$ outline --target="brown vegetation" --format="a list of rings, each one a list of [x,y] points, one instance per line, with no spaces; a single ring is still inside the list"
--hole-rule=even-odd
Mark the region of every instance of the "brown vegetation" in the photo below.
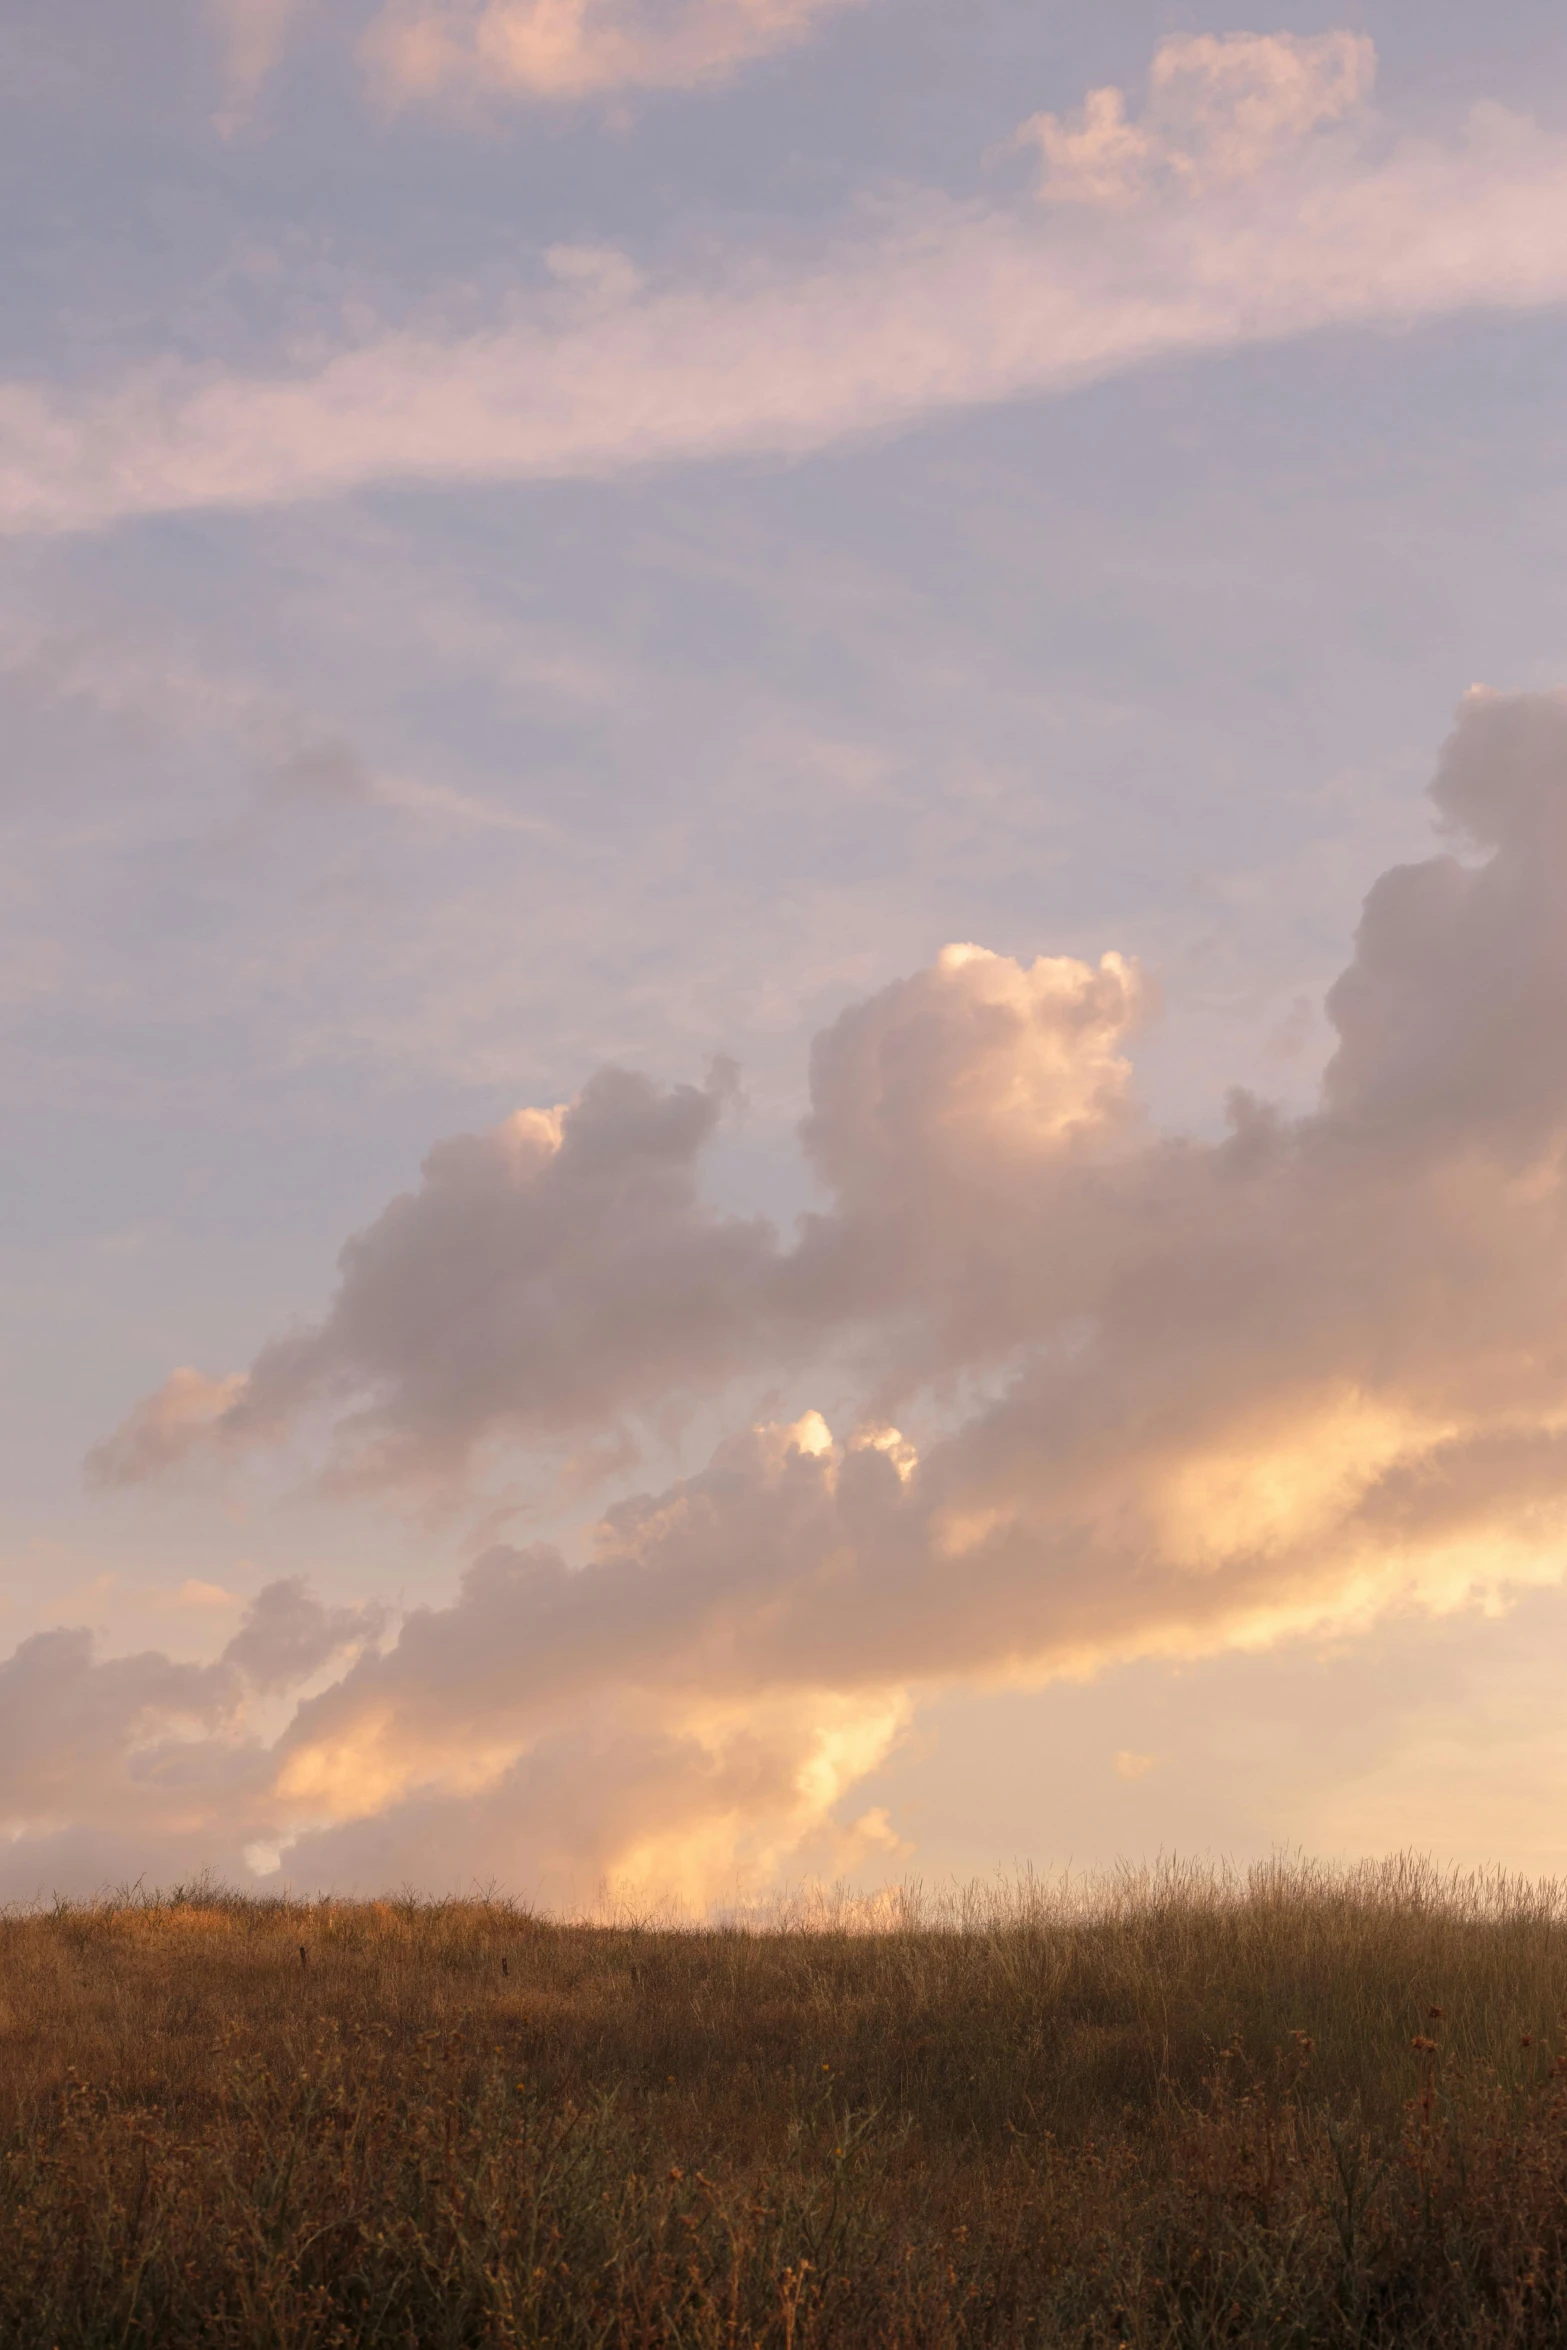
[[[0,1919],[0,2341],[7,2350],[99,2350],[99,2345],[585,2345],[1054,2344],[1561,2344],[1567,2337],[1567,1912],[1555,1895],[1401,1867],[1347,1877],[1279,1866],[1238,1881],[1168,1870],[1070,1897],[1030,1888],[933,1912],[907,1896],[869,1929],[852,1911],[707,1930],[544,1924],[501,1902],[286,1904],[197,1890]]]

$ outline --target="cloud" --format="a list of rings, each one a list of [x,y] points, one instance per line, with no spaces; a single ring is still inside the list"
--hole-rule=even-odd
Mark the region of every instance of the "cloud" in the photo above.
[[[281,58],[300,10],[301,0],[210,0],[210,8],[222,46],[228,97],[235,114],[227,118],[231,123],[252,101]]]
[[[743,67],[807,39],[820,19],[859,0],[386,0],[360,39],[360,55],[375,91],[394,108],[440,101],[517,98],[561,104],[643,90],[694,90],[722,83]],[[278,64],[305,9],[305,0],[208,0],[222,50],[230,109],[224,126],[235,126]]]
[[[250,1720],[257,1696],[286,1692],[377,1636],[384,1618],[376,1607],[325,1609],[296,1578],[263,1589],[222,1654],[210,1664],[180,1663],[154,1651],[100,1661],[86,1629],[57,1629],[28,1638],[0,1666],[0,1892],[28,1896],[48,1880],[48,1855],[89,1859],[91,1883],[149,1867],[189,1873],[191,1838],[239,1864],[241,1843],[275,1816],[270,1794],[276,1765]]]
[[[1148,106],[1138,122],[1129,121],[1125,92],[1110,86],[1090,92],[1079,115],[1068,121],[1044,112],[1024,123],[1019,138],[1039,144],[1044,168],[1040,193],[1049,202],[1124,207],[1158,194],[1190,195],[1248,180],[1300,149],[1313,133],[1357,115],[1369,97],[1375,74],[1375,47],[1368,37],[1340,31],[1307,38],[1290,35],[1177,36],[1162,43],[1151,64]]]
[[[246,1678],[258,1692],[274,1693],[299,1687],[347,1649],[359,1649],[377,1638],[386,1626],[386,1612],[376,1604],[362,1604],[329,1609],[310,1593],[300,1577],[282,1579],[265,1587],[252,1604],[241,1627],[223,1651],[223,1661]]]
[[[365,59],[382,90],[399,105],[446,96],[512,95],[569,102],[639,88],[694,88],[726,79],[740,67],[806,38],[819,19],[851,0],[391,0],[373,23],[364,43]]]
[[[193,1453],[203,1436],[232,1408],[245,1387],[243,1377],[211,1378],[188,1365],[175,1369],[155,1393],[141,1401],[113,1434],[90,1453],[87,1465],[88,1482],[96,1487],[130,1484],[157,1474]]]
[[[795,1866],[879,1850],[876,1818],[847,1816],[853,1793],[932,1691],[1089,1672],[1112,1660],[1258,1647],[1305,1630],[1351,1633],[1400,1610],[1499,1606],[1567,1565],[1567,696],[1467,696],[1432,790],[1457,850],[1381,876],[1327,1007],[1339,1040],[1315,1109],[1294,1118],[1239,1092],[1217,1140],[1158,1133],[1137,1110],[1127,1047],[1148,997],[1131,964],[1045,958],[1028,967],[964,946],[843,1014],[816,1042],[803,1144],[828,1196],[789,1238],[706,1205],[699,1170],[730,1083],[669,1091],[603,1072],[572,1105],[439,1146],[414,1192],[344,1250],[341,1288],[316,1328],[271,1342],[222,1412],[193,1422],[202,1447],[268,1441],[309,1410],[334,1412],[357,1474],[379,1485],[452,1474],[483,1445],[577,1446],[674,1396],[722,1399],[737,1370],[807,1366],[860,1397],[839,1416],[738,1428],[698,1473],[607,1507],[584,1557],[498,1545],[476,1562],[450,1606],[422,1609],[305,1701],[266,1751],[236,1743],[237,1677],[303,1672],[330,1641],[369,1633],[313,1614],[298,1589],[258,1610],[216,1667],[92,1660],[79,1634],[19,1650],[7,1721],[24,1834],[7,1867],[37,1872],[107,1810],[168,1837],[194,1862],[253,1845],[311,1883],[484,1876],[582,1898],[604,1876],[711,1900]],[[151,1469],[162,1456],[121,1434],[109,1457]]]
[[[1317,42],[1184,40],[1159,52],[1150,107],[1135,126],[1100,92],[1077,127],[1035,116],[1027,130],[1045,152],[1045,195],[1089,200],[965,205],[918,193],[887,199],[807,266],[738,254],[702,279],[643,278],[633,256],[516,296],[502,325],[466,336],[387,328],[316,364],[248,376],[171,360],[108,389],[79,393],[23,381],[0,385],[0,530],[86,530],[140,514],[334,496],[377,481],[452,483],[609,475],[648,464],[810,450],[972,405],[1064,391],[1162,357],[1221,351],[1338,326],[1388,327],[1473,309],[1530,309],[1567,299],[1567,141],[1491,104],[1478,105],[1455,140],[1395,137],[1360,108],[1371,60],[1363,42],[1338,34]]]
[[[508,1688],[537,1632],[536,1602],[559,1572],[551,1559],[500,1553],[475,1567],[452,1606],[409,1615],[381,1678],[350,1668],[329,1713],[307,1699],[281,1737],[268,1741],[257,1699],[295,1689],[348,1649],[366,1668],[382,1621],[374,1609],[325,1610],[294,1580],[262,1591],[237,1636],[211,1665],[179,1664],[155,1652],[100,1660],[85,1629],[38,1634],[0,1665],[0,1899],[139,1878],[166,1883],[212,1866],[238,1882],[275,1875],[373,1892],[391,1883],[502,1883],[561,1902],[590,1902],[604,1883],[695,1904],[766,1883],[803,1854],[829,1876],[901,1848],[877,1810],[839,1824],[833,1807],[895,1742],[909,1710],[899,1698],[788,1690],[679,1706],[664,1692],[626,1687],[560,1707]]]
[[[136,1485],[197,1452],[269,1444],[321,1413],[333,1420],[337,1477],[377,1485],[446,1483],[488,1444],[571,1442],[635,1458],[631,1424],[670,1428],[685,1406],[745,1371],[777,1372],[814,1356],[837,1331],[866,1341],[888,1310],[899,1318],[898,1374],[986,1350],[981,1325],[996,1305],[980,1282],[973,1228],[987,1213],[1010,1218],[1134,1122],[1121,1041],[1147,993],[1133,966],[1111,954],[1097,967],[1046,957],[1027,969],[973,946],[955,946],[935,966],[845,1014],[815,1045],[805,1151],[840,1203],[837,1215],[809,1218],[793,1251],[767,1221],[717,1214],[700,1194],[701,1162],[736,1086],[733,1069],[720,1064],[704,1088],[661,1089],[628,1070],[601,1070],[570,1105],[520,1111],[487,1133],[448,1139],[429,1153],[418,1190],[397,1199],[342,1251],[340,1287],[322,1320],[271,1340],[248,1371],[213,1380],[181,1368],[89,1457],[93,1483]],[[917,1301],[929,1328],[920,1341],[902,1324]],[[1011,1295],[1016,1272],[998,1263],[991,1278]]]
[[[248,1373],[210,1381],[181,1369],[90,1457],[90,1476],[100,1484],[134,1484],[189,1455],[200,1441],[233,1449],[278,1438],[317,1406],[338,1414],[338,1474],[379,1483],[440,1479],[461,1470],[476,1447],[497,1434],[529,1441],[605,1431],[629,1411],[663,1412],[787,1343],[788,1299],[766,1307],[782,1263],[768,1223],[716,1214],[698,1194],[699,1161],[733,1089],[733,1073],[720,1067],[705,1086],[663,1090],[629,1071],[603,1070],[568,1107],[520,1111],[488,1133],[446,1140],[428,1155],[419,1189],[392,1202],[372,1227],[344,1247],[340,1288],[325,1319],[265,1346]]]

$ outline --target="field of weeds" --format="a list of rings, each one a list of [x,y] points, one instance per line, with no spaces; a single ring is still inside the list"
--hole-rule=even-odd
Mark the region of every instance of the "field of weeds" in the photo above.
[[[545,1923],[501,1902],[288,1903],[196,1890],[0,1918],[0,2341],[6,2350],[205,2345],[646,2345],[1269,2344],[1567,2343],[1567,1900],[1552,1890],[1438,1876],[1409,1863],[1344,1876],[1284,1865],[1233,1878],[1173,1869],[1065,1892],[1034,1887],[933,1907],[907,1895],[869,1918],[847,1906],[718,1930]]]

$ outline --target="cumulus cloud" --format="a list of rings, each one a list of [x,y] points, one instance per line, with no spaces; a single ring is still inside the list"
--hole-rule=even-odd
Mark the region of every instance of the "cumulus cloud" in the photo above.
[[[27,1897],[57,1880],[96,1883],[143,1872],[190,1873],[196,1846],[241,1868],[243,1844],[273,1820],[274,1759],[253,1724],[257,1698],[285,1694],[376,1638],[385,1619],[379,1607],[326,1608],[294,1577],[263,1589],[219,1658],[204,1664],[175,1661],[155,1651],[99,1660],[90,1631],[64,1628],[27,1638],[0,1666],[0,1892]]]
[[[1497,1606],[1567,1563],[1567,698],[1471,694],[1432,794],[1453,850],[1379,879],[1328,1009],[1339,1039],[1314,1110],[1294,1118],[1239,1092],[1216,1140],[1158,1133],[1137,1111],[1128,1047],[1148,999],[1133,965],[1045,958],[1028,967],[964,946],[847,1011],[815,1043],[803,1143],[829,1197],[789,1238],[706,1206],[699,1171],[727,1083],[665,1093],[622,1073],[600,1074],[573,1105],[440,1146],[415,1192],[345,1250],[341,1289],[317,1327],[267,1345],[221,1412],[194,1421],[202,1446],[267,1441],[302,1411],[335,1405],[371,1479],[447,1475],[481,1443],[574,1444],[673,1393],[719,1396],[739,1365],[832,1364],[860,1380],[858,1413],[738,1429],[698,1473],[607,1507],[582,1559],[546,1546],[489,1549],[449,1606],[414,1611],[388,1646],[290,1588],[263,1601],[214,1667],[91,1658],[82,1634],[28,1642],[4,1672],[12,1881],[70,1860],[70,1839],[110,1815],[193,1862],[245,1850],[314,1883],[490,1876],[565,1899],[610,1876],[709,1900],[811,1861],[840,1867],[885,1848],[888,1826],[852,1798],[931,1690],[1086,1672],[1114,1658],[1209,1653],[1315,1627],[1350,1632],[1398,1609]],[[239,1736],[247,1690],[297,1684],[337,1645],[362,1644],[265,1749]],[[153,1470],[167,1453],[116,1437],[112,1458]]]
[[[1134,123],[1120,93],[1098,91],[1077,121],[1035,116],[1025,129],[1042,150],[1045,202],[968,205],[916,194],[886,204],[804,267],[739,253],[700,280],[644,278],[635,262],[517,294],[494,329],[449,338],[404,328],[368,334],[326,361],[250,376],[170,362],[111,388],[82,393],[21,381],[0,386],[0,528],[15,532],[90,529],[133,514],[311,498],[389,479],[452,482],[604,475],[652,463],[807,450],[964,406],[1065,390],[1169,354],[1213,352],[1336,326],[1397,325],[1471,308],[1532,308],[1567,300],[1567,140],[1495,105],[1478,105],[1453,140],[1394,135],[1363,107],[1372,61],[1364,40],[1342,33],[1307,42],[1283,36],[1180,40],[1158,52],[1149,106]]]
[[[693,88],[724,79],[738,68],[806,37],[818,20],[850,0],[660,0],[432,0],[390,0],[365,39],[366,62],[387,94],[399,104],[447,95],[513,94],[548,100],[573,100],[639,88]]]
[[[379,1637],[387,1621],[386,1611],[375,1602],[328,1608],[297,1577],[281,1579],[263,1588],[246,1613],[244,1622],[225,1648],[222,1661],[259,1692],[276,1693],[300,1687],[347,1650],[360,1650]]]
[[[833,1215],[808,1217],[791,1249],[768,1221],[718,1214],[701,1195],[701,1163],[736,1083],[722,1063],[703,1087],[660,1088],[628,1070],[601,1070],[570,1105],[520,1111],[487,1133],[447,1139],[428,1155],[418,1190],[398,1198],[341,1252],[341,1283],[323,1319],[268,1342],[248,1371],[214,1379],[182,1367],[89,1456],[91,1482],[137,1485],[192,1455],[268,1444],[324,1414],[334,1425],[334,1474],[345,1483],[443,1484],[494,1443],[584,1443],[617,1462],[634,1453],[634,1423],[671,1428],[685,1406],[745,1371],[779,1372],[812,1357],[839,1334],[882,1361],[890,1393],[936,1369],[1010,1348],[1029,1327],[1012,1248],[988,1245],[987,1221],[1037,1215],[1087,1159],[1101,1159],[1138,1129],[1122,1042],[1148,992],[1136,968],[1112,953],[1097,966],[1044,957],[1028,968],[971,945],[947,947],[934,966],[847,1013],[815,1042],[804,1150],[839,1203]],[[898,1327],[891,1352],[877,1338],[888,1314]]]
[[[136,1484],[205,1443],[235,1449],[291,1431],[313,1407],[339,1411],[339,1473],[383,1483],[446,1477],[492,1435],[538,1440],[603,1431],[637,1408],[661,1412],[788,1342],[789,1301],[780,1293],[778,1239],[767,1222],[717,1214],[699,1195],[699,1166],[735,1080],[720,1066],[705,1087],[660,1088],[631,1071],[602,1070],[570,1106],[520,1111],[486,1134],[450,1138],[430,1152],[418,1191],[400,1197],[342,1251],[342,1283],[324,1320],[270,1342],[248,1373],[213,1381],[181,1369],[90,1456],[95,1483]]]

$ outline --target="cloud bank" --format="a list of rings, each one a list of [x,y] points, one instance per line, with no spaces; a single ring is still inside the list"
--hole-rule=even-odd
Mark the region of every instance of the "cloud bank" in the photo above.
[[[1041,155],[1039,199],[1005,207],[908,194],[867,209],[866,224],[805,267],[738,256],[701,281],[645,280],[628,256],[602,255],[593,273],[518,296],[506,323],[476,334],[376,331],[321,363],[261,377],[170,363],[87,395],[23,381],[0,385],[0,530],[91,530],[139,514],[317,498],[381,482],[448,483],[607,475],[648,464],[806,451],[976,404],[1062,391],[1167,356],[1219,351],[1338,326],[1399,326],[1472,308],[1524,310],[1567,300],[1567,140],[1482,103],[1453,142],[1393,136],[1366,107],[1373,57],[1360,37],[1178,38],[1156,55],[1148,106],[1134,119],[1123,92],[1097,90],[1076,119],[1033,116],[1022,135]]]
[[[496,1879],[551,1899],[588,1898],[602,1878],[707,1901],[796,1869],[855,1867],[893,1834],[853,1796],[931,1692],[1084,1673],[1118,1658],[1209,1654],[1315,1628],[1347,1633],[1400,1610],[1495,1606],[1567,1565],[1567,696],[1468,696],[1432,788],[1455,851],[1384,874],[1367,897],[1353,957],[1327,999],[1338,1042],[1314,1110],[1295,1118],[1238,1092],[1217,1140],[1159,1133],[1138,1109],[1129,1048],[1150,1001],[1134,965],[1047,957],[1027,966],[966,946],[846,1011],[815,1040],[802,1142],[824,1200],[790,1235],[711,1206],[700,1173],[734,1076],[672,1089],[602,1070],[572,1103],[437,1146],[419,1184],[344,1248],[339,1288],[316,1324],[279,1335],[227,1381],[182,1371],[100,1448],[97,1474],[131,1482],[315,1431],[342,1475],[385,1494],[443,1490],[488,1462],[632,1446],[679,1405],[733,1410],[739,1424],[698,1473],[607,1507],[580,1559],[542,1545],[487,1550],[450,1604],[408,1614],[395,1636],[274,1587],[215,1665],[94,1658],[85,1633],[48,1633],[0,1667],[0,1883],[9,1890],[210,1862],[341,1887]],[[757,1427],[734,1398],[790,1370],[859,1397],[854,1409]]]

